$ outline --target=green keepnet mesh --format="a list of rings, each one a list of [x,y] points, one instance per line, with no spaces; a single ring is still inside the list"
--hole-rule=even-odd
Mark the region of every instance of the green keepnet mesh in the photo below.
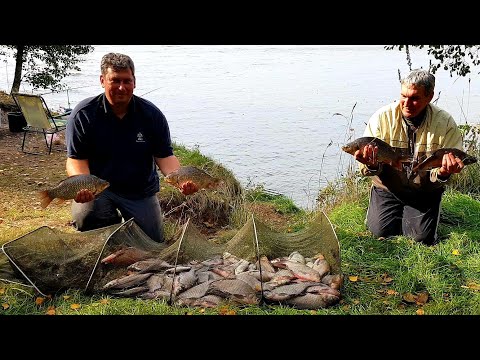
[[[0,279],[33,287],[40,293],[45,295],[72,288],[80,289],[89,292],[101,292],[105,284],[125,274],[125,268],[103,264],[100,260],[122,248],[133,247],[149,253],[153,257],[172,263],[182,264],[192,260],[202,261],[227,252],[252,262],[256,261],[259,255],[265,255],[270,259],[287,256],[295,250],[307,257],[322,253],[330,265],[332,274],[341,274],[340,250],[337,237],[329,220],[323,212],[319,211],[317,216],[304,230],[294,233],[279,233],[252,216],[237,232],[230,240],[222,244],[215,243],[214,239],[208,239],[191,223],[187,222],[171,244],[157,243],[151,240],[132,219],[121,224],[84,232],[66,233],[44,226],[4,244],[0,256]]]

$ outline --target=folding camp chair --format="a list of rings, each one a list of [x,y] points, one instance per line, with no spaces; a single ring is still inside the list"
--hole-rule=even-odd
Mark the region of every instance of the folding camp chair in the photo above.
[[[52,150],[52,146],[55,134],[66,129],[67,115],[71,112],[64,113],[59,115],[53,116],[42,96],[30,94],[12,93],[12,97],[20,109],[27,123],[26,127],[23,127],[24,133],[22,145],[22,150],[24,153],[35,154],[42,154],[37,152],[30,152],[25,150],[25,142],[28,133],[43,133],[48,150],[48,154],[50,154]],[[51,134],[49,141],[47,138],[47,134]]]

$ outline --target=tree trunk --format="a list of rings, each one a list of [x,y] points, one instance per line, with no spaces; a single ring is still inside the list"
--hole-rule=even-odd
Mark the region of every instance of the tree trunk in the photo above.
[[[16,64],[14,78],[11,90],[11,93],[14,93],[19,92],[20,84],[21,83],[22,71],[23,62],[24,50],[25,46],[23,45],[16,45],[17,50],[16,57]]]

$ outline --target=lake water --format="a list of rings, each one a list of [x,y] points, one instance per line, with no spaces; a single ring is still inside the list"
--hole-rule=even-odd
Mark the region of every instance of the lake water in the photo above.
[[[380,107],[398,98],[400,92],[399,73],[406,74],[408,69],[405,53],[394,50],[387,51],[380,45],[321,45],[317,46],[283,45],[274,46],[260,45],[183,45],[173,46],[151,45],[95,45],[95,50],[80,65],[82,71],[65,79],[70,91],[43,95],[51,108],[74,107],[81,99],[104,92],[99,83],[100,59],[106,52],[122,52],[131,56],[135,63],[137,83],[135,94],[149,99],[159,107],[167,118],[173,140],[190,148],[198,147],[201,152],[230,169],[244,186],[260,185],[290,197],[297,205],[306,209],[313,208],[318,191],[332,181],[342,176],[354,159],[339,148],[347,139],[360,136],[370,115]],[[458,123],[478,123],[480,112],[480,79],[474,74],[470,83],[466,78],[451,77],[446,71],[436,73],[436,103],[451,113]],[[14,69],[13,60],[9,60],[0,74],[0,88],[9,93]],[[412,68],[428,67],[428,57],[424,51],[415,50],[411,52]]]

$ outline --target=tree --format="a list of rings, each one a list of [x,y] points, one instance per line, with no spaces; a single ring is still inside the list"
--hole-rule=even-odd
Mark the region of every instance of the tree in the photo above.
[[[15,70],[11,93],[18,92],[22,81],[30,84],[34,90],[39,89],[61,90],[66,86],[61,83],[62,79],[71,74],[71,71],[79,71],[82,70],[76,64],[84,60],[82,56],[94,50],[93,46],[87,45],[2,45],[0,48],[0,55],[7,56],[12,55],[15,59]]]
[[[431,56],[429,70],[434,74],[441,66],[445,71],[449,71],[451,78],[454,74],[463,77],[471,73],[472,68],[480,64],[480,58],[479,53],[480,49],[480,45],[390,45],[385,47],[386,50],[391,50],[396,49],[406,51],[408,64],[411,68],[409,48],[414,47],[421,49],[426,48],[428,56]]]

